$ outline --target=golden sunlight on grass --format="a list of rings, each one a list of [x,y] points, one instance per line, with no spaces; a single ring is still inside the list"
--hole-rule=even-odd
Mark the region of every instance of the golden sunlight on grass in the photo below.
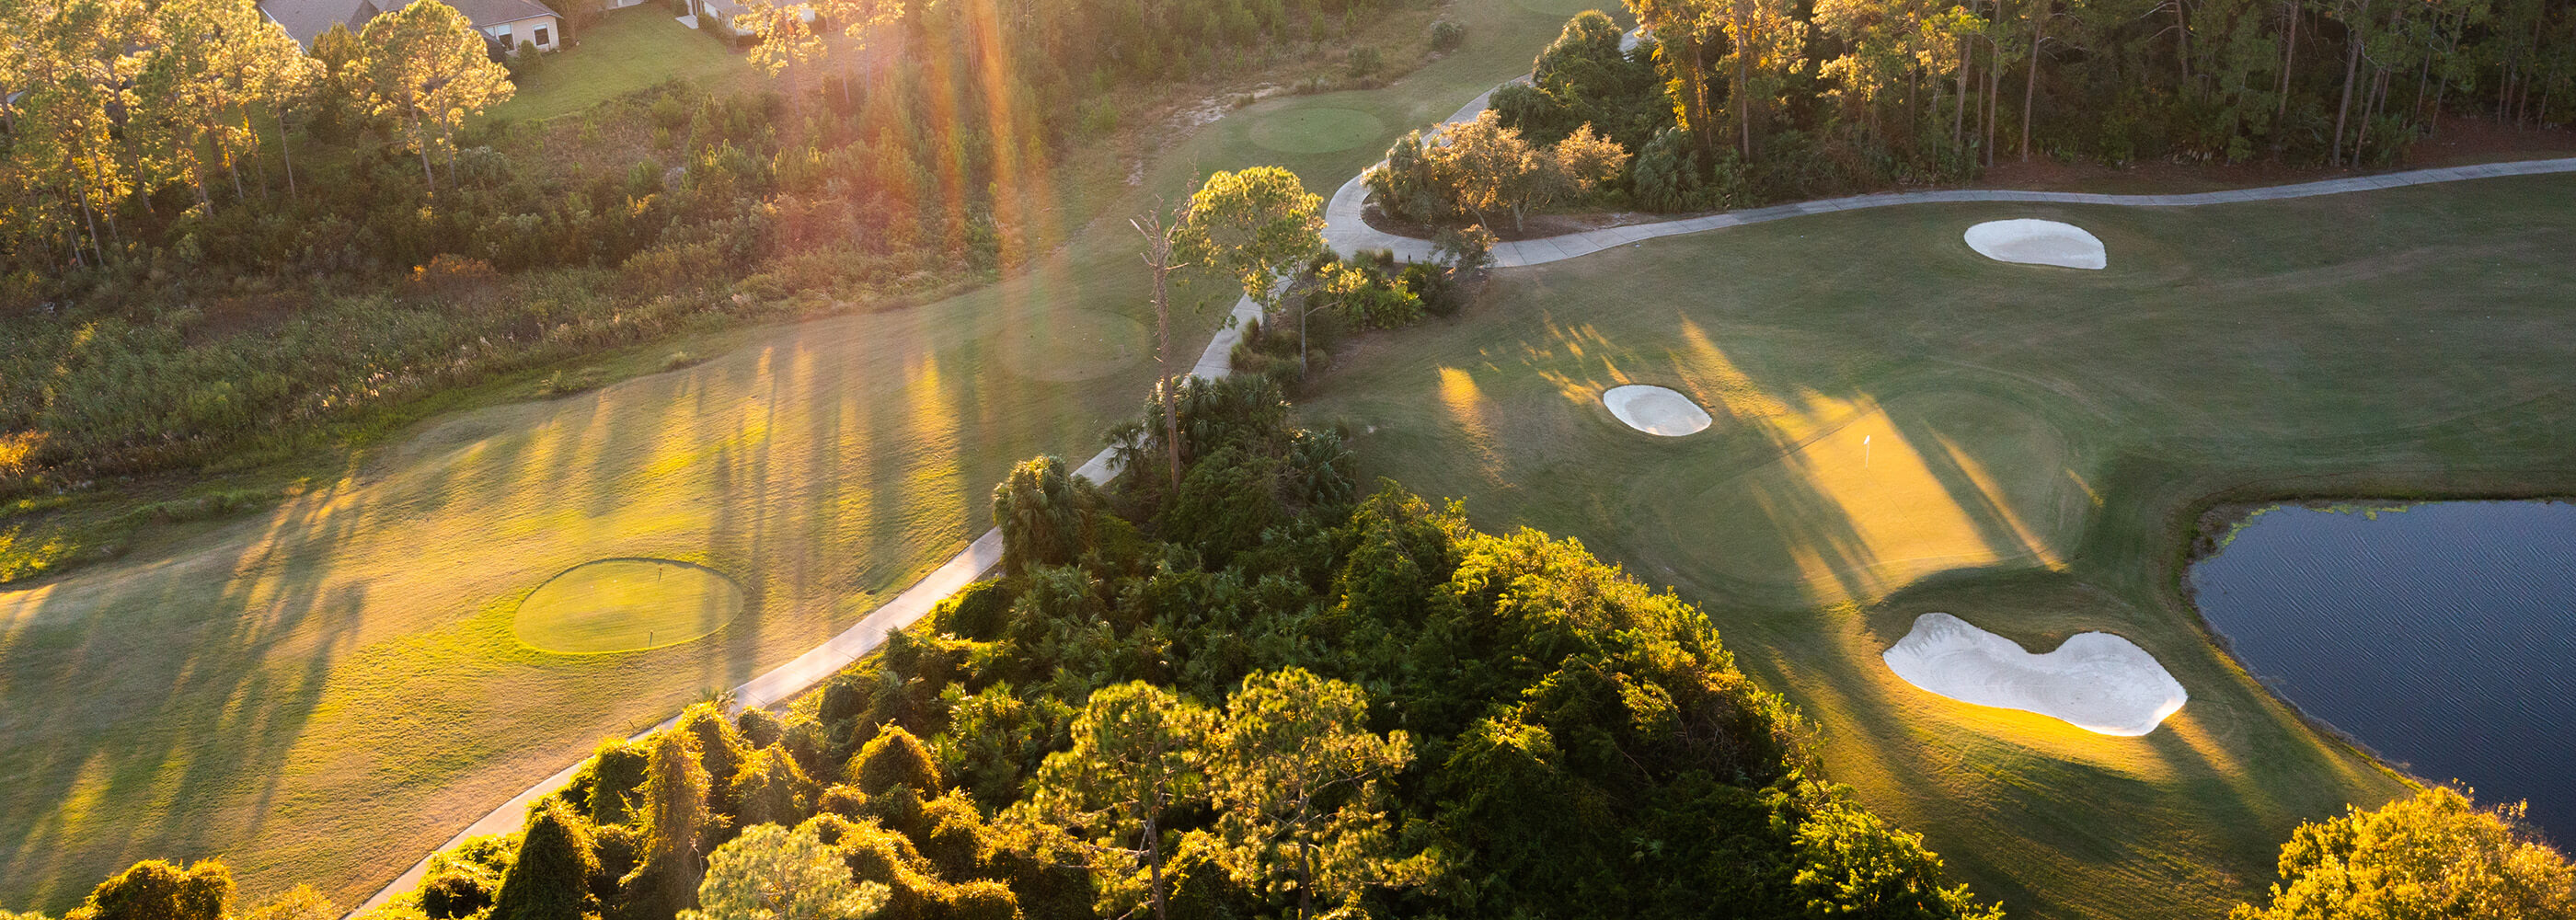
[[[541,651],[562,654],[591,654],[642,650],[693,641],[717,631],[738,616],[746,605],[743,590],[730,579],[705,567],[654,559],[611,559],[579,565],[546,582],[521,601],[513,621],[513,633],[525,644]]]
[[[1870,601],[1937,571],[2012,563],[2055,567],[2082,521],[2080,493],[2062,473],[2069,459],[2065,445],[2048,426],[1977,396],[1934,393],[1882,407],[1865,396],[1846,400],[1811,392],[1796,401],[1800,408],[1761,423],[1785,451],[1777,459],[1714,483],[1689,501],[1716,509],[1716,517],[1764,535],[1726,541],[1729,551],[1706,554],[1706,562],[1727,575],[1753,582],[1798,581],[1820,602]],[[1776,411],[1766,402],[1746,409]]]
[[[1505,481],[1499,445],[1495,442],[1494,425],[1489,417],[1486,401],[1470,373],[1463,369],[1443,366],[1439,368],[1439,397],[1449,416],[1466,434],[1479,459],[1479,471],[1491,482],[1499,484]]]

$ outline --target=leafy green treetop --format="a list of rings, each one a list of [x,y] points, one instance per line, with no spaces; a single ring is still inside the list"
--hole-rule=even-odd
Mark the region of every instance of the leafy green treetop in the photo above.
[[[881,912],[889,899],[889,887],[876,882],[856,883],[840,851],[820,840],[818,826],[809,822],[791,831],[774,824],[756,825],[714,852],[697,894],[700,907],[679,913],[680,920],[864,920]]]
[[[1277,166],[1258,166],[1235,172],[1216,172],[1193,194],[1174,243],[1182,262],[1205,265],[1239,282],[1243,291],[1267,316],[1276,311],[1285,292],[1281,284],[1324,247],[1322,197],[1307,191],[1295,174]],[[1300,313],[1301,372],[1303,368],[1304,313]]]
[[[514,91],[506,70],[485,54],[485,38],[463,15],[439,0],[418,0],[369,20],[360,33],[370,100],[375,114],[391,117],[398,137],[420,155],[425,180],[435,189],[429,158],[433,148],[446,153],[451,183],[454,178],[454,132],[464,119],[509,99]]]
[[[229,913],[234,887],[229,868],[220,861],[202,860],[183,868],[162,860],[148,860],[134,864],[124,872],[101,883],[80,906],[67,915],[66,920],[220,920]]]
[[[1094,874],[1102,884],[1105,914],[1133,908],[1137,876],[1144,875],[1145,898],[1158,920],[1167,917],[1163,819],[1178,805],[1206,800],[1205,745],[1215,729],[1214,713],[1167,690],[1144,682],[1130,682],[1094,692],[1073,724],[1071,748],[1049,755],[1039,770],[1026,811],[1042,822],[1079,831]]]
[[[1419,860],[1398,859],[1388,835],[1380,781],[1406,767],[1414,757],[1410,737],[1400,729],[1382,736],[1366,729],[1368,698],[1358,685],[1319,677],[1301,667],[1251,674],[1229,700],[1210,770],[1227,872],[1242,884],[1257,886],[1282,877],[1296,881],[1298,918],[1314,915],[1318,895],[1331,904],[1347,903],[1372,884],[1409,884],[1422,869]]]
[[[2344,816],[2302,825],[2282,848],[2277,865],[2283,881],[2271,886],[2269,906],[2238,905],[2230,920],[2515,920],[2576,917],[2576,869],[2563,854],[2517,830],[2526,806],[2520,803],[2491,811],[2479,810],[2467,796],[2449,788],[2435,787],[2371,811],[2351,807]]]

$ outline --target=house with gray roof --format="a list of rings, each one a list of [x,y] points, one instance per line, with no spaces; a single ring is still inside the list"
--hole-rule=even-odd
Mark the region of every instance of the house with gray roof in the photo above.
[[[446,0],[494,43],[511,52],[526,43],[545,52],[560,49],[564,40],[562,16],[538,0]],[[257,4],[266,17],[284,27],[289,34],[309,48],[314,40],[336,24],[345,24],[354,32],[378,14],[402,7],[413,0],[262,0]]]

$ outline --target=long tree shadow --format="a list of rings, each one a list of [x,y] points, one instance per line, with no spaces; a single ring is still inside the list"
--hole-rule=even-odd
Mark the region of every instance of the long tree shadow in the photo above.
[[[12,777],[0,799],[0,826],[24,830],[0,841],[0,872],[24,907],[53,911],[67,908],[100,879],[138,858],[213,856],[260,832],[276,806],[293,751],[323,699],[329,673],[363,628],[364,585],[329,584],[327,558],[366,514],[343,496],[325,490],[290,502],[267,519],[234,525],[249,539],[226,541],[227,550],[170,558],[125,577],[105,592],[66,590],[66,581],[0,596],[11,630],[0,634],[0,692],[12,717],[0,721],[0,772]],[[139,802],[164,803],[157,822],[131,808]]]

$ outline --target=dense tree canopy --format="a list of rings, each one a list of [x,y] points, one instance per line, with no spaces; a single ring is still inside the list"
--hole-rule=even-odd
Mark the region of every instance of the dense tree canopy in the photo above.
[[[1712,209],[1975,176],[1998,157],[2122,163],[2145,159],[2371,166],[2401,163],[2410,145],[2446,117],[2486,118],[2523,128],[2563,129],[2576,94],[2576,5],[2554,0],[2451,0],[2427,5],[2360,0],[2313,3],[2225,0],[1629,0],[1646,38],[1634,52],[1618,51],[1618,30],[1605,15],[1579,15],[1535,62],[1533,80],[1495,93],[1499,123],[1534,144],[1549,144],[1588,124],[1635,158],[1610,189],[1635,205],[1669,211]],[[1427,163],[1445,141],[1406,139],[1390,151],[1391,181],[1373,187],[1381,208],[1416,219],[1464,222],[1470,215],[1420,191],[1456,185],[1432,180]],[[1462,174],[1507,176],[1488,162]]]

